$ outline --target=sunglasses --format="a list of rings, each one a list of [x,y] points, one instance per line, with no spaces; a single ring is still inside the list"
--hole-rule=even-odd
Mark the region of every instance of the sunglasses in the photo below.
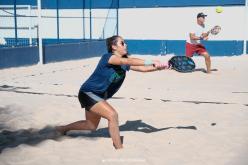
[[[123,41],[121,41],[121,45],[124,46],[126,43]]]

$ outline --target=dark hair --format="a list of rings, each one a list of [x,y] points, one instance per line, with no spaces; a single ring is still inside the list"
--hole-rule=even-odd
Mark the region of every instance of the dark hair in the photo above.
[[[116,45],[118,41],[118,38],[120,38],[120,36],[116,35],[113,36],[106,39],[106,44],[108,52],[111,53],[113,52],[112,47],[112,45]]]

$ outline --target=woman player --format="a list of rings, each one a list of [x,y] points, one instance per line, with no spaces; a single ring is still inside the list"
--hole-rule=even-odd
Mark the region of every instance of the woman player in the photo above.
[[[117,111],[107,102],[107,99],[111,98],[118,90],[121,86],[125,78],[126,72],[130,70],[142,72],[146,72],[157,71],[163,69],[167,69],[168,67],[167,63],[161,63],[156,60],[145,60],[137,58],[129,57],[127,54],[127,46],[124,41],[122,37],[117,35],[111,37],[106,40],[106,45],[109,53],[103,55],[100,60],[95,70],[91,76],[83,83],[79,91],[78,98],[82,108],[85,108],[85,113],[86,119],[79,121],[63,126],[58,126],[57,129],[60,133],[64,134],[71,130],[96,130],[100,121],[102,117],[108,120],[108,126],[109,132],[113,142],[114,147],[117,149],[123,148],[119,132],[118,117]]]

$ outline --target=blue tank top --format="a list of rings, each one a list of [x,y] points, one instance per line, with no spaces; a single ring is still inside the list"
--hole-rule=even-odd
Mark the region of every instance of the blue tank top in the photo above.
[[[126,75],[126,71],[129,71],[130,67],[131,66],[125,65],[120,65],[122,66],[116,65],[112,65],[108,63],[109,60],[112,55],[111,53],[107,53],[109,54],[104,54],[101,58],[96,68],[92,74],[82,85],[80,89],[80,91],[85,92],[92,92],[103,98],[111,98],[118,90],[121,86],[124,80]]]

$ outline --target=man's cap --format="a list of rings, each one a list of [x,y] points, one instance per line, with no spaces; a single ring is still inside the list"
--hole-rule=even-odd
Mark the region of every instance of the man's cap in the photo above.
[[[204,18],[208,15],[205,15],[205,14],[201,12],[202,13],[198,13],[197,16],[197,18],[202,17]]]

